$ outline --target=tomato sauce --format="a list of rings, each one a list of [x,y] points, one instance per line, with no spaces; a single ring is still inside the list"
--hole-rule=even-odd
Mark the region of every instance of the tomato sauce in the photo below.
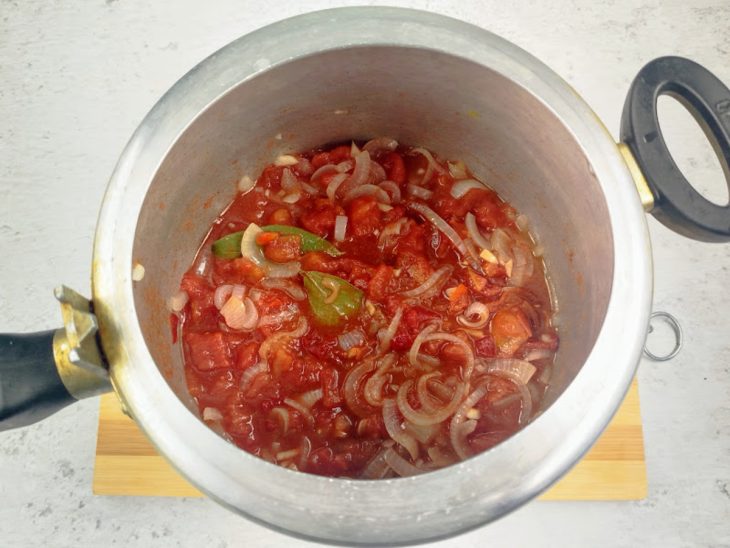
[[[461,163],[436,160],[430,152],[380,137],[360,148],[353,144],[283,156],[265,169],[250,188],[244,188],[215,222],[182,282],[172,325],[180,328],[187,384],[206,423],[242,449],[277,464],[308,473],[369,479],[420,473],[445,466],[492,447],[524,426],[535,415],[548,382],[558,344],[544,267],[526,227],[527,220],[489,188],[477,182]]]

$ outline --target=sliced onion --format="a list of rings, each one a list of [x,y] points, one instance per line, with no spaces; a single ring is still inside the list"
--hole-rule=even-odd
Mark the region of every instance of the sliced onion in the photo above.
[[[507,232],[500,228],[496,228],[492,233],[491,238],[491,245],[490,247],[494,252],[501,263],[503,264],[512,259],[512,254],[511,250],[512,246],[512,239],[507,233]]]
[[[354,347],[359,346],[365,342],[365,335],[360,329],[357,329],[344,333],[338,336],[338,344],[342,350],[347,351]]]
[[[396,221],[385,226],[382,231],[379,237],[378,242],[379,246],[383,246],[387,244],[387,239],[391,236],[396,235],[400,235],[404,226],[405,226],[408,221],[405,217],[401,217]]]
[[[436,424],[432,425],[416,425],[407,421],[405,424],[405,431],[415,438],[421,443],[425,444],[431,441],[439,431],[440,425]]]
[[[478,246],[482,249],[487,249],[488,251],[491,247],[490,243],[484,236],[479,229],[476,223],[476,219],[472,212],[468,212],[465,217],[465,225],[470,237],[474,242]]]
[[[242,285],[237,284],[232,286],[232,289],[231,296],[241,300],[243,300],[245,296],[246,291],[246,287]]]
[[[133,265],[132,272],[131,276],[133,281],[138,282],[142,280],[145,275],[145,267],[141,263],[135,262]]]
[[[355,166],[352,173],[342,187],[341,191],[345,194],[351,190],[367,183],[371,170],[371,160],[368,152],[364,151],[355,156]]]
[[[312,173],[313,169],[311,162],[306,158],[302,157],[298,159],[297,172],[303,176],[308,176]]]
[[[389,193],[391,199],[389,203],[399,203],[401,200],[401,193],[400,188],[395,182],[388,180],[382,181],[384,182],[379,183],[379,187]]]
[[[532,255],[528,249],[523,244],[517,243],[513,246],[514,261],[510,278],[510,285],[517,287],[521,287],[532,277],[534,270],[534,263]]]
[[[382,412],[385,428],[391,438],[406,449],[414,461],[418,456],[418,445],[415,439],[405,432],[397,412],[397,407],[396,402],[392,399],[387,399],[383,401],[383,408]]]
[[[326,164],[317,169],[311,176],[310,179],[311,182],[315,182],[317,180],[322,176],[329,173],[337,172],[338,170],[337,165],[333,164]]]
[[[431,198],[433,194],[433,191],[427,189],[416,185],[408,184],[407,187],[408,194],[421,199],[426,200]]]
[[[459,383],[455,391],[451,401],[436,411],[429,411],[415,410],[408,401],[407,396],[408,392],[413,384],[413,380],[409,379],[402,384],[399,389],[397,395],[397,401],[398,407],[402,415],[409,421],[417,425],[428,425],[441,423],[451,416],[458,408],[464,395],[466,388],[466,383]]]
[[[437,341],[445,341],[458,346],[464,351],[466,358],[465,368],[462,376],[463,380],[468,381],[474,369],[475,363],[474,353],[470,346],[464,340],[457,336],[450,333],[442,332],[436,332],[434,333],[430,333],[424,338],[422,342]]]
[[[473,189],[482,190],[487,190],[484,184],[474,179],[465,179],[457,182],[453,185],[450,191],[451,196],[456,199],[459,199],[466,195],[469,191]]]
[[[412,149],[412,152],[419,153],[423,155],[428,161],[428,166],[420,183],[420,185],[424,185],[425,183],[429,182],[434,172],[442,173],[443,169],[435,160],[432,155],[431,152],[424,148],[420,147]]]
[[[336,170],[340,173],[345,173],[353,169],[354,165],[353,161],[351,160],[346,160],[336,165]]]
[[[288,166],[295,165],[300,161],[295,156],[289,155],[280,155],[274,160],[274,165],[279,166]]]
[[[262,360],[265,361],[271,348],[278,345],[285,344],[292,339],[297,339],[303,336],[308,331],[308,325],[307,321],[304,317],[300,317],[296,327],[294,330],[287,332],[278,332],[268,337],[259,347],[259,355]]]
[[[226,325],[233,329],[240,330],[251,330],[255,328],[258,322],[259,318],[258,312],[254,304],[249,297],[242,300],[235,296],[231,296],[220,310],[220,314],[224,317]]]
[[[360,477],[364,479],[383,479],[389,471],[390,467],[385,460],[385,456],[388,451],[390,451],[390,448],[384,447],[373,457],[363,470]]]
[[[383,405],[383,389],[388,380],[386,376],[374,374],[373,376],[366,381],[363,393],[364,398],[366,402],[374,407],[378,407]]]
[[[301,449],[299,461],[299,469],[305,469],[309,455],[311,451],[311,447],[312,445],[310,440],[307,436],[303,436],[301,444]]]
[[[370,168],[370,174],[369,172],[368,182],[375,184],[384,181],[387,177],[386,173],[382,166],[375,161],[371,161]]]
[[[386,330],[379,333],[379,355],[386,352],[390,349],[390,344],[398,329],[403,313],[403,308],[402,306],[397,309]]]
[[[280,463],[293,458],[299,455],[300,449],[298,448],[294,448],[292,449],[278,452],[275,456],[277,462]]]
[[[348,191],[343,198],[343,203],[346,204],[358,197],[363,196],[374,196],[380,202],[390,204],[391,199],[387,192],[376,185],[368,184],[363,184]]]
[[[408,206],[422,215],[427,220],[431,223],[448,238],[465,259],[467,259],[474,270],[481,273],[482,271],[478,258],[471,255],[468,250],[463,241],[452,227],[442,218],[428,206],[415,202],[411,202]]]
[[[294,204],[298,202],[301,197],[301,193],[298,189],[294,191],[285,195],[282,197],[282,201],[287,204]]]
[[[241,376],[239,386],[241,391],[245,393],[248,389],[255,378],[257,376],[262,373],[268,372],[269,369],[267,361],[261,361],[256,364],[246,369]]]
[[[214,293],[214,304],[219,311],[225,304],[230,297],[232,293],[233,289],[233,285],[229,284],[224,284],[217,287]]]
[[[286,435],[288,430],[290,417],[289,410],[285,408],[281,407],[275,407],[270,410],[269,416],[274,416],[278,421],[280,423],[282,434]]]
[[[527,229],[529,225],[529,220],[527,216],[523,214],[519,214],[515,219],[515,223],[518,228],[523,231],[527,230]]]
[[[552,366],[547,364],[541,371],[538,377],[537,376],[536,382],[544,385],[548,384],[552,374]]]
[[[394,139],[387,137],[378,137],[369,141],[364,145],[362,150],[366,151],[372,154],[373,153],[383,150],[392,151],[396,149],[399,143]]]
[[[465,310],[462,315],[457,317],[457,322],[465,327],[477,329],[484,327],[488,323],[490,311],[487,305],[480,302],[472,302]],[[469,319],[476,317],[476,319]]]
[[[335,220],[334,235],[335,241],[341,242],[345,240],[346,234],[346,230],[348,222],[348,216],[338,215]]]
[[[441,468],[449,465],[454,463],[456,459],[451,453],[446,451],[442,448],[438,446],[431,446],[427,451],[428,454],[431,461],[436,467]]]
[[[457,180],[462,179],[467,179],[467,174],[466,167],[463,161],[458,161],[456,162],[448,162],[447,164],[449,172],[453,178]]]
[[[300,314],[299,307],[294,303],[289,303],[284,307],[276,312],[260,317],[257,327],[278,326],[290,321]]]
[[[477,425],[477,420],[470,420],[458,423],[450,431],[450,435],[452,446],[461,459],[467,459],[470,455],[470,450],[467,444],[467,438],[469,434],[473,433]]]
[[[296,301],[301,301],[306,298],[306,294],[302,288],[293,281],[279,278],[268,278],[268,277],[261,280],[261,285],[268,289],[277,289],[285,292]]]
[[[522,407],[520,415],[518,419],[518,423],[521,427],[527,424],[532,416],[532,397],[530,391],[526,385],[514,383],[520,393],[522,400]]]
[[[341,185],[345,182],[348,177],[347,173],[340,173],[332,178],[328,185],[326,189],[326,193],[330,201],[334,202],[336,195],[337,191]]]
[[[354,141],[352,141],[351,144],[351,148],[350,155],[353,157],[357,156],[361,151],[360,149]]]
[[[282,173],[281,180],[281,188],[286,191],[289,192],[293,191],[299,188],[299,182],[296,176],[292,172],[289,168],[285,168]]]
[[[323,396],[323,392],[322,388],[318,388],[304,393],[297,397],[297,401],[298,401],[304,406],[308,409],[311,409],[317,402],[321,400]]]
[[[409,351],[409,362],[412,366],[417,367],[420,365],[419,360],[420,356],[419,353],[420,347],[429,335],[436,330],[436,326],[432,324],[425,327],[416,337],[413,342]]]
[[[384,455],[384,460],[393,470],[397,474],[402,477],[406,477],[423,473],[423,471],[407,461],[396,452],[393,448],[389,448]]]
[[[261,228],[254,223],[250,223],[243,234],[241,242],[241,252],[243,257],[250,260],[264,270],[268,276],[278,278],[287,278],[297,275],[301,269],[301,264],[297,261],[286,263],[274,263],[266,259],[260,246],[256,245],[256,237],[263,232]]]
[[[422,375],[416,382],[416,390],[421,407],[423,409],[427,411],[433,411],[437,410],[439,406],[438,404],[443,405],[443,402],[434,403],[434,399],[430,394],[428,390],[428,382],[433,379],[440,376],[441,372],[433,372]],[[452,395],[450,392],[449,397]]]
[[[383,405],[383,389],[388,379],[385,375],[391,367],[397,360],[397,356],[392,353],[383,357],[378,366],[374,374],[366,381],[363,392],[364,397],[367,402],[374,407],[378,407]]]
[[[487,384],[485,383],[475,389],[462,403],[452,418],[450,424],[450,439],[452,446],[457,454],[461,459],[465,459],[470,456],[465,444],[466,432],[461,426],[468,411],[474,407],[487,393]]]
[[[347,375],[343,387],[344,396],[350,410],[360,417],[363,418],[367,417],[374,412],[373,408],[362,403],[359,398],[360,386],[365,375],[369,373],[374,369],[375,365],[370,359],[353,368]]]
[[[284,398],[283,403],[290,406],[297,411],[312,425],[314,424],[314,418],[310,410],[305,406],[299,402],[293,399],[289,398]]]
[[[169,310],[175,313],[179,313],[183,310],[189,299],[188,293],[184,291],[178,291],[177,293],[168,299],[167,304]]]
[[[490,374],[497,374],[505,377],[517,384],[527,384],[536,371],[536,367],[527,361],[513,358],[486,358],[479,361],[486,365],[485,371]]]
[[[203,409],[202,418],[205,421],[222,421],[223,417],[222,413],[216,408],[212,407],[207,407]]]
[[[242,176],[237,185],[237,188],[240,193],[245,193],[251,190],[257,182],[247,175]]]
[[[529,350],[523,359],[526,361],[531,362],[544,359],[552,358],[553,354],[552,350],[545,348],[537,348]]]
[[[420,285],[407,291],[402,292],[401,296],[407,299],[409,299],[420,296],[436,286],[441,282],[445,282],[453,270],[452,265],[444,265],[430,275],[426,281]]]
[[[315,196],[319,194],[319,189],[307,183],[303,182],[299,182],[299,186],[302,187],[300,188],[309,194]]]

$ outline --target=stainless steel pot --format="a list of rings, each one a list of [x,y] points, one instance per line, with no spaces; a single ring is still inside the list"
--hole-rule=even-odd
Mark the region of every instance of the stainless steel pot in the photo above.
[[[406,543],[447,536],[495,519],[536,496],[563,475],[593,444],[619,405],[634,374],[643,347],[652,298],[651,251],[644,214],[644,208],[680,232],[703,240],[730,240],[730,210],[707,202],[683,179],[667,152],[656,122],[656,97],[672,92],[706,123],[727,163],[730,158],[730,91],[701,67],[681,58],[663,58],[647,65],[630,91],[618,146],[588,106],[561,78],[526,52],[478,27],[430,13],[390,8],[347,8],[314,13],[279,22],[235,41],[201,63],[169,90],[140,125],[121,157],[110,182],[99,217],[93,260],[93,305],[65,287],[58,291],[66,327],[54,333],[0,336],[0,429],[22,426],[50,413],[75,397],[84,397],[114,387],[125,409],[176,468],[197,487],[223,505],[250,518],[295,535],[340,543]],[[330,479],[290,471],[251,456],[222,439],[200,421],[184,384],[179,346],[171,345],[165,304],[214,218],[232,197],[235,183],[244,173],[253,175],[280,153],[350,138],[365,139],[380,134],[435,150],[444,157],[459,158],[531,219],[533,230],[542,243],[560,315],[561,344],[554,376],[540,417],[505,442],[462,463],[417,477],[374,481]]]

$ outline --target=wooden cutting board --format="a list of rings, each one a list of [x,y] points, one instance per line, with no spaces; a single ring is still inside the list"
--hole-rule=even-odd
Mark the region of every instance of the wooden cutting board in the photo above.
[[[638,388],[634,381],[621,407],[607,429],[586,456],[564,477],[540,498],[543,500],[637,500],[647,497],[647,484],[639,403]],[[98,435],[93,483],[93,493],[99,495],[151,496],[204,496],[179,475],[156,450],[132,420],[122,413],[116,396],[112,393],[101,397]]]

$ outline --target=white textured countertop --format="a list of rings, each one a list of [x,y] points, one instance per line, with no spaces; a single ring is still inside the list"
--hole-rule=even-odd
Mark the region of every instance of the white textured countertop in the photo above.
[[[304,11],[304,3],[280,2],[269,8],[234,0],[216,2],[99,0],[81,2],[0,0],[0,332],[38,330],[60,326],[60,314],[51,289],[62,282],[88,295],[92,238],[102,193],[117,158],[134,128],[162,93],[199,60],[235,38],[268,23]],[[649,485],[648,499],[638,502],[533,502],[498,522],[434,546],[730,546],[730,245],[692,243],[649,219],[656,268],[655,308],[676,314],[685,329],[686,343],[678,358],[666,363],[643,362],[639,372]],[[66,409],[41,424],[0,436],[0,546],[56,546],[312,546],[248,522],[207,500],[97,497],[90,493],[99,401],[90,399]],[[389,5],[420,7],[475,23],[516,43],[548,64],[582,95],[615,136],[629,83],[644,63],[657,56],[675,54],[691,57],[730,84],[730,4],[726,1],[605,1],[596,6],[591,2],[457,2],[401,1]],[[674,108],[665,117],[682,166],[699,187],[722,199],[720,171],[700,131]],[[306,10],[364,2],[309,1]]]

